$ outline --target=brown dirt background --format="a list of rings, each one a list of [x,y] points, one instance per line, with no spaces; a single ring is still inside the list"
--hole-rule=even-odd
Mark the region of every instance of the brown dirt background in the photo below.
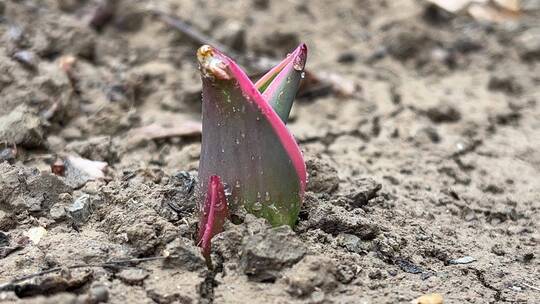
[[[0,254],[0,283],[49,268],[171,253],[176,258],[104,267],[92,267],[64,270],[17,283],[15,287],[0,293],[0,303],[95,303],[106,294],[110,303],[405,303],[432,291],[443,295],[445,303],[540,303],[540,215],[540,14],[534,10],[514,22],[495,24],[480,23],[465,15],[451,16],[420,1],[346,1],[300,0],[278,1],[122,1],[112,21],[99,32],[87,25],[100,1],[68,0],[0,1],[0,122],[16,117],[15,122],[0,129],[3,141],[18,141],[16,158],[9,155],[12,143],[1,146],[3,161],[0,165]],[[355,87],[353,96],[343,97],[331,92],[297,99],[289,126],[304,151],[311,177],[305,205],[295,231],[268,228],[264,222],[245,215],[215,240],[214,251],[215,271],[208,271],[191,238],[197,223],[193,199],[184,192],[186,181],[178,171],[196,171],[201,140],[195,136],[136,141],[129,130],[155,122],[165,125],[200,119],[200,83],[194,53],[199,45],[150,14],[149,8],[173,14],[230,47],[259,56],[280,58],[302,41],[309,46],[308,70],[337,76],[340,83]],[[108,179],[75,187],[66,179],[49,175],[52,161],[67,153],[109,162]],[[91,210],[87,222],[76,222],[63,210],[84,195]],[[36,245],[24,237],[29,228],[43,226],[48,232]],[[78,59],[68,76],[59,66],[68,54]],[[465,256],[476,260],[467,264],[452,263]]]

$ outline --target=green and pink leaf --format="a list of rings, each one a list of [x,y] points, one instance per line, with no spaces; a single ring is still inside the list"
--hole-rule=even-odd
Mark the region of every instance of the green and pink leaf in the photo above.
[[[307,48],[305,44],[302,44],[296,48],[294,52],[288,55],[285,59],[259,79],[254,85],[262,95],[264,99],[268,102],[284,123],[286,123],[295,97],[300,85],[300,81],[304,76],[304,71],[307,55]]]
[[[290,108],[281,118],[247,76],[231,59],[209,46],[204,46],[199,49],[198,54],[203,83],[203,126],[202,147],[199,174],[203,189],[207,187],[210,176],[217,175],[232,189],[229,203],[232,209],[242,206],[249,212],[267,219],[275,226],[286,224],[294,227],[303,199],[307,177],[305,165],[301,152],[296,142],[284,124]],[[283,66],[274,71],[275,76],[270,76],[261,82],[267,82],[263,93],[273,97],[280,89],[294,68],[294,63],[305,62],[305,46],[301,46],[292,55],[278,66]]]
[[[228,215],[228,207],[223,185],[219,177],[220,176],[210,176],[207,183],[207,191],[204,200],[204,204],[201,209],[201,217],[199,222],[198,237],[198,244],[202,249],[203,255],[209,261],[211,246],[211,239],[217,234],[223,231],[223,227]]]

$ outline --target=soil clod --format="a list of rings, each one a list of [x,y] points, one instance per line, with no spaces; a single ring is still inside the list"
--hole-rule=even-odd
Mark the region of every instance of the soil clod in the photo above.
[[[295,264],[302,259],[306,252],[305,248],[294,236],[294,232],[287,226],[281,226],[283,227],[273,228],[261,233],[248,237],[243,247],[240,265],[244,273],[252,280],[260,282],[273,282],[281,276],[280,271]]]
[[[0,117],[0,142],[19,145],[23,147],[34,148],[39,147],[43,144],[44,136],[43,124],[36,112],[26,106],[22,105],[10,112],[10,113]]]

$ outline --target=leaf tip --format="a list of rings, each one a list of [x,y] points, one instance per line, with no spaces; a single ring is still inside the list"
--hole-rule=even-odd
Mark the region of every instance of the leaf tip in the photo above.
[[[214,79],[228,80],[232,78],[229,69],[228,58],[223,55],[213,47],[208,45],[202,45],[197,51],[197,58],[199,63],[199,67],[202,75],[207,78]]]
[[[294,57],[293,68],[298,71],[303,71],[306,63],[307,57],[307,46],[305,43],[301,43],[297,48],[294,53]]]

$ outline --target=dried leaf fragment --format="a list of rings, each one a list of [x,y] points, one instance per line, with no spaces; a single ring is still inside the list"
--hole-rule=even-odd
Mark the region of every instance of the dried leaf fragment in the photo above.
[[[435,293],[430,293],[432,294],[427,294],[419,297],[411,302],[411,304],[443,304],[443,298],[441,294]]]

